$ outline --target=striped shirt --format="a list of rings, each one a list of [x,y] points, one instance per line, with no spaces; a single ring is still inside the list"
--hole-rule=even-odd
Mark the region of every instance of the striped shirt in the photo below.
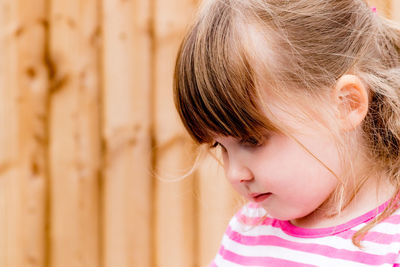
[[[232,218],[224,235],[220,249],[216,257],[209,267],[260,266],[283,266],[287,267],[314,266],[338,266],[342,267],[373,266],[393,266],[400,267],[399,253],[400,249],[400,214],[399,210],[370,230],[361,242],[362,250],[352,244],[352,235],[383,210],[388,205],[388,201],[377,208],[361,216],[341,225],[327,228],[311,229],[296,227],[288,221],[283,221],[267,217],[264,209],[254,203],[250,203],[245,206]]]

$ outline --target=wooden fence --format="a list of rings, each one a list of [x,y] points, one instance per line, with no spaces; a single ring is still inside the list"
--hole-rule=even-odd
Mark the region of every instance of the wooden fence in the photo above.
[[[192,161],[191,144],[178,119],[172,101],[172,72],[178,46],[199,2],[192,0],[0,0],[0,238],[0,267],[149,267],[153,266],[172,267],[205,266],[215,255],[226,224],[236,208],[236,197],[223,178],[222,171],[213,159],[208,159],[194,175],[178,182],[169,179],[181,175],[190,168]],[[378,11],[400,20],[400,5],[398,0],[377,1]]]

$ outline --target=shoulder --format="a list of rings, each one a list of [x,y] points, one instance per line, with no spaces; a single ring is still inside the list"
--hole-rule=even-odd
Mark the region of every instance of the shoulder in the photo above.
[[[392,214],[377,224],[372,227],[370,231],[369,230],[367,234],[371,232],[371,233],[375,233],[377,235],[382,234],[389,238],[394,238],[396,239],[391,241],[395,241],[398,242],[400,241],[399,237],[400,233],[400,209],[398,209]],[[366,223],[363,224],[357,227],[355,227],[355,230],[359,230],[361,227],[365,226]]]
[[[400,207],[394,213],[375,226],[366,234],[365,239],[367,241],[369,241],[374,244],[378,244],[381,246],[387,246],[386,250],[390,252],[393,255],[397,255],[395,261],[395,266],[400,266]]]

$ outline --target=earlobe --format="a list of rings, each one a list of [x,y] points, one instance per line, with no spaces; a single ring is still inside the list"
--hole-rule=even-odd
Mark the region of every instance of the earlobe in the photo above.
[[[368,111],[369,101],[368,95],[368,91],[366,87],[362,82],[359,77],[355,75],[346,74],[339,78],[334,88],[334,92],[333,96],[337,106],[339,121],[343,130],[350,130],[354,129],[361,124],[365,117]]]

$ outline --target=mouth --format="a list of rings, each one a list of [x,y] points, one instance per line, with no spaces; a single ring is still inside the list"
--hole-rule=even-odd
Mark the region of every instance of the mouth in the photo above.
[[[250,195],[251,199],[255,202],[261,202],[267,199],[272,193],[268,192],[266,193],[255,193]]]

